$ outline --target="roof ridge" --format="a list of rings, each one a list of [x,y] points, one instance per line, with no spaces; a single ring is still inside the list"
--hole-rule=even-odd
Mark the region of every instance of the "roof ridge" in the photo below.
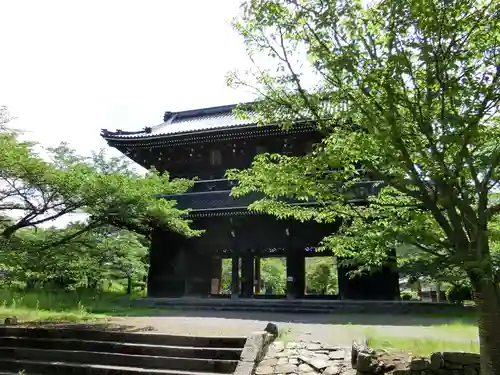
[[[220,113],[226,113],[231,112],[235,109],[240,105],[251,105],[257,102],[248,102],[246,103],[241,103],[217,106],[194,109],[179,111],[171,112],[173,111],[166,111],[165,113],[164,120],[166,123],[166,119],[176,114],[176,118],[181,119],[193,117],[204,116]]]

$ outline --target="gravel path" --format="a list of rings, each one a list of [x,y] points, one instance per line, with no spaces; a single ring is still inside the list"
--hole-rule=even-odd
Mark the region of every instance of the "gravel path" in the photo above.
[[[407,316],[396,316],[363,314],[335,315],[320,315],[314,314],[308,315],[273,313],[239,312],[181,311],[183,312],[170,312],[163,316],[115,318],[112,323],[123,324],[139,328],[150,327],[159,333],[164,333],[211,336],[215,335],[238,336],[245,336],[252,332],[264,329],[268,322],[275,322],[281,331],[289,331],[286,335],[287,339],[294,340],[318,341],[324,344],[337,345],[350,345],[353,339],[359,339],[370,333],[393,337],[431,338],[461,341],[477,340],[477,335],[473,327],[440,328],[435,325],[447,324],[451,322],[444,318],[427,318]]]

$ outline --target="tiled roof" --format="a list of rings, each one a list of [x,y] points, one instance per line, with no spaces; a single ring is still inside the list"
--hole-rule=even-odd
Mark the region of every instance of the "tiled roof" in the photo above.
[[[108,139],[115,138],[153,138],[171,135],[176,135],[193,133],[218,129],[250,125],[255,125],[255,122],[250,119],[241,119],[233,112],[237,105],[227,105],[224,106],[177,112],[166,112],[164,118],[164,122],[156,126],[151,127],[147,127],[140,131],[133,132],[118,130],[114,132],[103,129],[101,133],[103,137]]]
[[[257,120],[252,118],[255,113],[250,111],[250,118],[243,119],[233,112],[239,106],[235,104],[208,108],[191,110],[176,112],[166,112],[162,123],[152,127],[146,127],[138,131],[125,131],[121,130],[111,131],[102,128],[101,136],[107,140],[148,139],[172,137],[188,134],[203,133],[218,130],[250,126],[256,126]],[[297,114],[291,113],[291,115],[286,107],[281,112],[279,107],[274,109],[274,116],[283,120],[302,121],[319,117],[326,119],[331,119],[333,115],[341,104],[336,106],[332,104],[329,100],[325,100],[316,107],[317,113],[313,116],[309,109],[305,108]],[[256,102],[251,103],[241,103],[248,108],[251,108]]]

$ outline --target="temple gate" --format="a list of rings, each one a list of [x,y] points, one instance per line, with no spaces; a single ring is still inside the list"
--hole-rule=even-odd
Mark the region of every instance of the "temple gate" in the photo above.
[[[320,140],[321,136],[313,124],[300,123],[285,132],[273,125],[259,127],[253,121],[236,118],[234,105],[180,112],[166,112],[161,125],[134,132],[103,130],[101,134],[108,143],[145,168],[154,167],[161,172],[167,170],[172,178],[199,178],[187,193],[172,195],[158,193],[159,198],[175,199],[180,208],[189,208],[194,227],[206,230],[205,234],[198,238],[185,238],[178,234],[159,228],[154,229],[151,242],[148,282],[148,295],[152,297],[219,296],[223,258],[230,258],[232,263],[231,298],[253,298],[260,279],[260,259],[267,257],[286,257],[287,298],[305,298],[305,258],[311,256],[332,256],[327,252],[317,252],[317,246],[325,236],[336,232],[340,223],[324,225],[313,222],[302,223],[294,220],[280,220],[274,217],[248,210],[248,205],[262,196],[256,193],[240,198],[232,198],[229,193],[236,182],[224,178],[227,168],[249,168],[255,155],[266,152],[296,155],[310,152],[313,143]],[[399,298],[399,276],[395,269],[395,254],[393,262],[378,272],[353,279],[346,276],[349,269],[342,267],[338,268],[339,299],[392,300]],[[378,186],[368,181],[354,187],[356,200],[361,204],[369,195],[377,193]]]

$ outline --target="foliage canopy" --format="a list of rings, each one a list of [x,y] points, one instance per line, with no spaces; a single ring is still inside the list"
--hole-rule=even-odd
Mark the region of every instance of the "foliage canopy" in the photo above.
[[[496,0],[382,0],[365,4],[358,0],[248,0],[243,6],[243,14],[235,23],[236,29],[244,38],[250,57],[257,64],[252,76],[230,75],[230,84],[251,86],[258,90],[262,100],[256,106],[256,119],[261,123],[275,123],[287,128],[299,120],[313,122],[325,136],[306,156],[262,155],[256,158],[251,168],[244,171],[230,171],[228,176],[241,182],[232,194],[243,195],[256,190],[264,192],[266,197],[252,207],[282,217],[329,222],[341,217],[345,222],[340,232],[325,239],[323,243],[342,257],[353,257],[367,266],[379,266],[387,256],[387,249],[403,245],[417,247],[429,263],[455,267],[467,275],[475,290],[482,316],[480,323],[483,362],[482,373],[490,374],[500,370],[500,345],[498,329],[500,325],[500,297],[491,245],[494,238],[492,223],[500,211],[500,203],[497,196],[500,156],[500,131],[498,109],[500,96],[500,3]],[[376,181],[384,188],[364,206],[352,204],[336,189],[340,180],[345,188],[367,180]],[[317,200],[317,206],[292,206],[283,202],[282,197]]]

